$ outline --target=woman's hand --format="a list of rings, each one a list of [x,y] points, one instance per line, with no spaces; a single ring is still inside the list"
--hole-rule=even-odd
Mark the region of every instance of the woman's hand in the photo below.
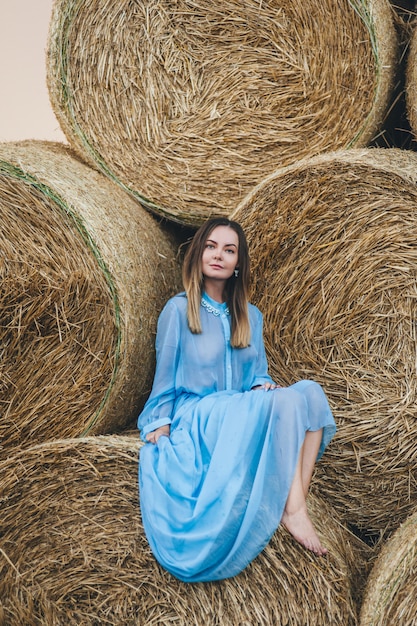
[[[169,438],[170,430],[170,426],[169,424],[160,427],[153,431],[152,431],[146,435],[146,440],[151,443],[156,444],[158,440],[161,436],[168,436]]]
[[[256,390],[260,389],[261,390],[265,390],[265,391],[281,388],[281,387],[282,386],[275,383],[271,383],[267,382],[262,385],[258,385],[252,388],[252,389]]]

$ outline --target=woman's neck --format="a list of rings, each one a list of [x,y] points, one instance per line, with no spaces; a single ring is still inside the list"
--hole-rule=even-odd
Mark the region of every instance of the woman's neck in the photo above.
[[[205,279],[203,288],[207,295],[215,301],[219,303],[224,303],[225,301],[224,292],[225,294],[225,281],[218,280],[214,281]]]

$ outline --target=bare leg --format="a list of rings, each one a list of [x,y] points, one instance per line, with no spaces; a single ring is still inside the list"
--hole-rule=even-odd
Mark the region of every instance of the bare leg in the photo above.
[[[302,460],[301,462],[302,480],[305,496],[307,496],[316,461],[322,438],[322,429],[315,431],[307,431],[306,434],[304,443],[302,447],[300,455]]]
[[[306,493],[308,490],[314,465],[321,439],[321,431],[306,433],[306,437],[299,456],[293,481],[289,493],[282,518],[281,523],[301,545],[320,556],[327,553],[327,549],[323,547],[308,514],[306,502]]]

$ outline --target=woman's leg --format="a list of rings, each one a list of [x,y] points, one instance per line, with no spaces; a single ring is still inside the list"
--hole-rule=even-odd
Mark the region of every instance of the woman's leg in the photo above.
[[[305,496],[307,496],[316,461],[322,438],[323,428],[316,431],[307,431],[306,433],[305,440],[300,453],[301,459],[302,480]]]
[[[281,521],[282,524],[301,545],[318,555],[323,555],[327,553],[327,549],[323,547],[310,519],[307,508],[306,501],[306,496],[310,482],[321,440],[321,431],[307,432],[305,440],[300,452],[292,484],[289,493],[283,515]]]

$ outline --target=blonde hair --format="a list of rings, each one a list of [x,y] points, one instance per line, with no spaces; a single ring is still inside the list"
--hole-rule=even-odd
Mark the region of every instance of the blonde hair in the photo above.
[[[200,313],[201,298],[204,286],[204,279],[202,271],[202,258],[207,240],[214,229],[219,226],[228,226],[238,234],[238,276],[233,275],[227,280],[225,290],[226,301],[231,315],[231,345],[235,348],[243,348],[248,346],[250,342],[250,328],[248,308],[248,296],[250,280],[250,263],[247,242],[242,227],[236,222],[221,217],[211,219],[204,223],[195,234],[188,248],[184,259],[182,276],[184,288],[187,295],[187,315],[189,327],[192,332],[198,334],[202,332]]]

